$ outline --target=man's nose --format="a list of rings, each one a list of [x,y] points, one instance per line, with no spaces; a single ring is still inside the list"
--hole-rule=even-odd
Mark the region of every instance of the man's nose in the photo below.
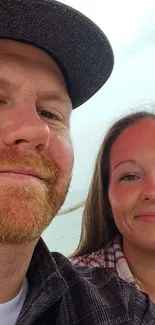
[[[14,146],[24,151],[27,150],[32,150],[36,149],[39,153],[45,151],[48,146],[49,142],[50,130],[47,124],[40,117],[35,109],[23,110],[22,110],[12,116],[8,116],[8,120],[5,120],[5,126],[2,127],[3,131],[1,133],[1,139],[4,145],[9,146]]]

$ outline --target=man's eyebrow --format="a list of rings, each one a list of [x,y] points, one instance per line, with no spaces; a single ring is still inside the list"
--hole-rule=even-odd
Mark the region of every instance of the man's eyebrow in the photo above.
[[[117,164],[116,164],[112,170],[113,171],[118,167],[123,164],[127,163],[136,164],[136,160],[135,160],[130,159],[121,161]]]
[[[68,109],[68,113],[70,113],[72,110],[72,105],[71,100],[68,94],[67,96],[67,93],[62,93],[58,91],[43,91],[38,94],[38,98],[37,101],[39,102],[43,101],[48,102],[53,101],[64,104],[64,103],[66,104],[65,107],[67,104]]]
[[[69,97],[66,93],[62,93],[58,91],[41,91],[43,92],[38,92],[39,101],[40,100],[49,100],[64,101],[64,100],[70,102],[70,98]]]
[[[66,93],[62,93],[59,91],[54,91],[50,90],[48,91],[43,91],[39,92],[38,90],[38,94],[39,100],[50,100],[61,101],[65,101],[69,103],[71,103],[71,101],[69,95]],[[9,80],[3,77],[1,77],[0,80],[0,87],[7,88],[14,88],[17,86]]]

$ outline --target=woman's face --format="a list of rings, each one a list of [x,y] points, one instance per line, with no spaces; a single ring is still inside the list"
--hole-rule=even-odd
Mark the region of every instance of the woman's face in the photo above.
[[[114,219],[117,226],[124,239],[146,249],[155,249],[155,120],[146,119],[137,123],[124,130],[115,142],[112,147],[110,155],[110,172],[109,191],[108,193]]]

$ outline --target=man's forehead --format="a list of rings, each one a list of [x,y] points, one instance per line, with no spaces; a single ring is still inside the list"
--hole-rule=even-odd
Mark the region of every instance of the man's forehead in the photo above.
[[[45,52],[36,47],[31,45],[10,40],[6,40],[0,39],[0,88],[11,89],[19,89],[24,84],[28,86],[28,88],[32,87],[32,93],[35,80],[38,80],[36,90],[39,96],[50,99],[51,98],[59,100],[65,101],[69,107],[69,111],[73,110],[70,98],[67,89],[65,80],[63,75],[60,69],[53,59]],[[22,69],[20,74],[18,74],[20,70],[18,69]],[[24,83],[22,80],[24,77]],[[32,82],[29,83],[30,79]]]
[[[56,63],[46,52],[35,46],[30,44],[24,43],[6,39],[0,39],[0,56],[3,55],[12,55],[17,55],[29,60],[37,62],[51,69],[53,69],[61,74],[63,74],[62,73],[59,67]]]

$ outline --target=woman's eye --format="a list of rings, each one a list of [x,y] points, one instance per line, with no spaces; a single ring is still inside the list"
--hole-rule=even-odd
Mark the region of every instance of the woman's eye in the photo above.
[[[127,174],[123,176],[122,176],[120,180],[123,181],[123,180],[127,181],[131,181],[139,179],[139,177],[137,175],[133,174]]]
[[[39,113],[39,115],[45,118],[50,119],[54,119],[58,120],[58,117],[54,114],[46,110],[40,110]]]

